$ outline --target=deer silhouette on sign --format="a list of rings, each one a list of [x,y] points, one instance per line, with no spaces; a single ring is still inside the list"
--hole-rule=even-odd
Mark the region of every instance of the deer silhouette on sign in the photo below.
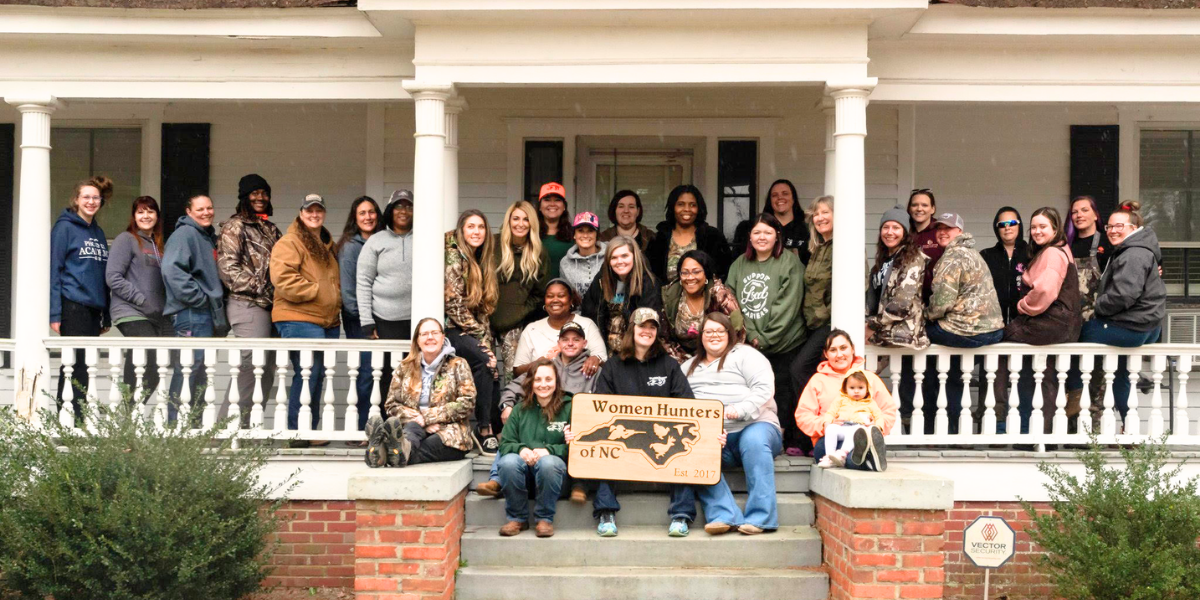
[[[699,439],[698,424],[692,421],[645,420],[626,418],[617,418],[582,434],[575,439],[579,442],[613,445],[642,454],[656,469],[664,469],[673,458],[689,453]]]

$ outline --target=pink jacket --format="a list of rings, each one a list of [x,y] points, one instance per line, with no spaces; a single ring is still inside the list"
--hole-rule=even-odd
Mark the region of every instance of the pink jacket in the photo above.
[[[1069,246],[1048,247],[1028,266],[1026,271],[1022,276],[1022,281],[1030,290],[1018,303],[1017,308],[1020,313],[1031,316],[1037,316],[1049,308],[1059,296],[1069,266],[1073,261]]]
[[[824,416],[833,409],[841,395],[841,385],[845,375],[856,369],[864,369],[865,360],[861,357],[856,357],[851,367],[844,373],[836,373],[827,361],[823,361],[801,394],[795,415],[798,427],[815,441],[823,436],[828,419]],[[898,418],[898,406],[882,380],[874,373],[864,370],[867,376],[873,400],[883,414],[878,424],[884,434],[888,434]]]

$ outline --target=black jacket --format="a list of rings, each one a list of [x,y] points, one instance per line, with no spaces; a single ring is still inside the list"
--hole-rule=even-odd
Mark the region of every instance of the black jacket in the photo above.
[[[633,358],[624,361],[617,357],[612,357],[605,363],[597,377],[593,393],[678,398],[691,398],[695,397],[686,377],[681,370],[678,362],[664,352],[655,357],[643,362]]]
[[[609,332],[608,303],[604,298],[600,278],[603,274],[603,270],[593,280],[583,300],[581,314],[593,320],[607,340]],[[643,280],[642,285],[643,293],[639,296],[632,296],[626,299],[623,309],[623,317],[627,322],[635,308],[646,307],[654,309],[661,315],[664,313],[660,286],[653,276],[647,275]]]
[[[1166,315],[1166,287],[1157,270],[1162,258],[1158,239],[1152,230],[1143,228],[1130,235],[1120,244],[1116,246],[1101,279],[1099,292],[1096,301],[1096,316],[1105,320],[1136,331],[1146,332],[1160,326]]]
[[[695,237],[697,249],[705,252],[712,258],[717,277],[724,280],[733,259],[728,243],[723,233],[716,228],[705,223],[697,223]],[[660,281],[667,283],[667,258],[670,248],[672,232],[672,225],[666,221],[658,223],[657,233],[646,249],[646,255],[651,270]]]
[[[1011,259],[999,239],[998,229],[994,223],[1002,212],[1014,212],[1021,219],[1020,214],[1016,209],[1006,206],[999,209],[993,219],[993,231],[997,238],[997,244],[980,252],[988,267],[994,283],[1004,323],[1008,325],[1018,314],[1017,305],[1023,295],[1021,277],[1028,263],[1028,250],[1027,243],[1024,239],[1024,223],[1019,224],[1019,231]]]

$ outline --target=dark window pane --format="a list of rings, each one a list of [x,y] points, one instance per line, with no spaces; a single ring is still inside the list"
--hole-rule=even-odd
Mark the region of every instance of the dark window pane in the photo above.
[[[715,225],[725,234],[726,238],[732,240],[738,223],[749,218],[758,208],[756,204],[757,190],[757,140],[723,140],[718,142],[718,176],[717,221]]]
[[[525,199],[532,202],[536,202],[541,186],[548,182],[557,182],[562,183],[563,173],[563,142],[559,140],[542,141],[526,140],[525,145],[524,168],[524,181]]]

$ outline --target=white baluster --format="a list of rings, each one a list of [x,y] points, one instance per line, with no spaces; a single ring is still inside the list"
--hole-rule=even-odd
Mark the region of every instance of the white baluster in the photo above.
[[[123,384],[122,366],[125,360],[122,350],[119,348],[113,347],[108,349],[108,356],[110,383],[109,390],[109,399],[108,403],[110,410],[118,410],[124,398],[121,388]]]
[[[957,429],[959,435],[970,435],[974,434],[973,425],[973,418],[971,412],[972,397],[970,391],[970,382],[974,372],[975,364],[975,354],[964,354],[960,356],[962,388],[963,392],[959,400],[960,405],[959,418]]]
[[[384,351],[372,351],[370,356],[373,382],[370,399],[371,404],[368,417],[381,416],[381,404],[382,400],[380,391],[382,375],[382,369],[384,362]],[[394,372],[393,377],[396,377]]]
[[[924,352],[913,357],[914,382],[915,386],[913,404],[913,410],[910,420],[910,434],[915,435],[925,435],[924,399],[923,386],[927,364],[927,357]]]
[[[1081,373],[1082,388],[1080,402],[1080,411],[1078,419],[1078,432],[1085,435],[1093,431],[1093,418],[1091,413],[1092,395],[1092,372],[1095,366],[1095,354],[1088,353],[1080,356],[1079,366]]]
[[[1156,438],[1162,436],[1166,429],[1162,407],[1162,381],[1168,358],[1165,354],[1156,354],[1151,358],[1153,387],[1151,398],[1151,407],[1148,424],[1149,435]]]
[[[276,370],[278,380],[276,398],[276,403],[274,408],[273,427],[273,431],[287,431],[288,395],[288,386],[286,381],[290,360],[285,359],[286,353],[280,353],[277,357]]]
[[[889,354],[889,360],[891,391],[892,397],[897,404],[900,402],[900,398],[899,387],[902,376],[903,358],[902,354]],[[900,437],[904,436],[902,423],[897,422],[891,431],[888,437]]]
[[[145,395],[144,384],[144,378],[146,370],[147,360],[147,351],[143,348],[135,348],[132,353],[135,379],[133,386],[131,400],[131,410],[140,413],[141,405],[143,399]]]
[[[937,411],[935,414],[935,434],[940,436],[948,434],[948,416],[947,412],[948,400],[946,386],[951,360],[949,353],[942,353],[937,356],[936,365],[938,376],[938,396],[936,400]]]
[[[1113,386],[1115,379],[1115,373],[1118,362],[1118,357],[1110,351],[1103,355],[1103,365],[1105,384],[1105,389],[1103,401],[1104,408],[1101,420],[1101,434],[1106,436],[1117,434],[1117,427],[1114,406],[1114,395]]]
[[[87,367],[88,381],[83,399],[84,405],[83,413],[87,429],[95,433],[99,410],[98,387],[97,382],[98,374],[99,352],[97,348],[92,347],[85,350],[85,362]]]
[[[357,431],[359,393],[358,395],[357,382],[361,360],[361,353],[354,351],[346,351],[347,361],[349,386],[347,396],[347,406],[343,426],[343,431]]]
[[[177,423],[183,423],[186,430],[191,423],[191,415],[193,407],[192,399],[193,393],[191,382],[191,376],[194,366],[194,353],[192,349],[184,349],[180,351],[181,372],[182,384],[179,399],[178,397]]]
[[[1188,397],[1187,386],[1192,360],[1192,354],[1179,355],[1177,365],[1179,384],[1179,392],[1176,398],[1176,409],[1173,430],[1173,435],[1177,437],[1188,438],[1193,434],[1188,413]]]
[[[168,406],[171,401],[170,394],[170,384],[173,366],[169,358],[165,360],[160,359],[158,366],[159,380],[156,392],[146,399],[147,403],[154,402],[151,409],[152,413],[150,416],[156,430],[160,431],[164,430],[168,412]],[[165,354],[169,357],[169,350],[160,350],[159,354]]]
[[[995,410],[997,402],[994,383],[997,376],[997,372],[1000,356],[995,354],[987,354],[984,359],[985,383],[985,388],[980,390],[980,394],[986,396],[981,424],[980,432],[985,435],[998,433],[997,428],[997,414]]]
[[[323,352],[323,362],[325,369],[322,384],[322,409],[319,426],[322,431],[330,432],[335,430],[336,422],[334,403],[333,378],[336,373],[337,359],[337,352],[333,350]],[[350,384],[351,389],[355,388],[353,379]]]
[[[227,359],[230,369],[230,382],[228,395],[228,404],[227,417],[233,418],[231,427],[234,431],[240,427],[241,411],[241,396],[240,387],[237,383],[241,369],[241,354],[240,350],[229,350],[227,353]]]
[[[300,359],[302,383],[300,391],[300,402],[301,404],[298,416],[298,431],[312,431],[312,426],[311,420],[312,412],[310,393],[310,382],[311,368],[313,364],[313,352],[310,350],[302,350],[300,353]]]
[[[1008,369],[1009,383],[1006,401],[1008,409],[1005,422],[1007,435],[1020,435],[1020,419],[1018,385],[1021,371],[1023,367],[1023,354],[1013,353],[1008,356]]]
[[[59,414],[59,421],[62,426],[73,428],[75,424],[74,408],[75,388],[74,384],[75,350],[69,347],[64,347],[61,352],[62,372],[62,404]]]
[[[1032,404],[1033,409],[1030,417],[1029,430],[1030,434],[1045,434],[1045,407],[1047,403],[1053,404],[1053,399],[1044,398],[1044,391],[1042,387],[1046,365],[1046,355],[1041,353],[1035,353],[1032,358],[1033,377],[1034,381]],[[1035,440],[1040,439],[1042,435],[1037,435]]]
[[[263,380],[266,350],[255,348],[252,352],[252,363],[254,375],[254,382],[250,420],[250,429],[261,429],[263,425],[265,396],[267,392],[264,388],[266,384]],[[230,385],[236,387],[236,380],[232,380]]]
[[[1067,399],[1066,394],[1066,381],[1070,365],[1070,355],[1059,354],[1054,356],[1057,381],[1057,392],[1054,400],[1055,410],[1052,425],[1052,434],[1067,434],[1069,422],[1066,412]]]
[[[217,409],[215,384],[216,380],[216,367],[218,363],[218,354],[216,348],[207,348],[203,350],[204,356],[203,360],[205,367],[205,380],[203,398],[204,406],[202,416],[202,426],[206,429],[213,427],[216,422]],[[236,351],[227,353],[240,357],[240,353]],[[232,380],[231,385],[236,388],[236,380]]]
[[[1140,416],[1137,410],[1140,404],[1137,387],[1138,378],[1141,370],[1142,358],[1140,355],[1132,355],[1127,358],[1128,362],[1128,377],[1130,384],[1130,391],[1128,401],[1128,411],[1125,420],[1125,426],[1124,433],[1128,435],[1137,436],[1141,436],[1141,423]]]

